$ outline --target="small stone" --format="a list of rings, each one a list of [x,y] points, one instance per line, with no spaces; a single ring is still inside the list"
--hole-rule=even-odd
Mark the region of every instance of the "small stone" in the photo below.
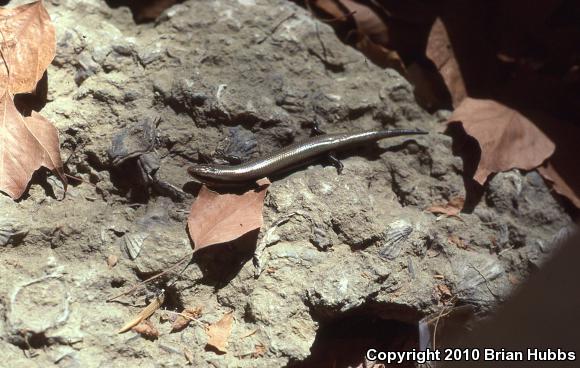
[[[115,267],[118,262],[118,257],[115,255],[111,255],[107,257],[107,264],[109,268],[111,268]]]
[[[28,233],[28,231],[23,224],[11,219],[0,217],[0,246],[6,246],[10,245],[15,246],[21,243]]]

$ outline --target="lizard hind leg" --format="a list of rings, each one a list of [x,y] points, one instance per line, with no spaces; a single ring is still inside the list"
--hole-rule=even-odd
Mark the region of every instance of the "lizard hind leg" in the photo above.
[[[339,175],[342,173],[344,166],[342,162],[336,157],[336,153],[333,151],[332,151],[327,154],[328,160],[329,160],[331,165],[335,167],[337,171],[338,176]]]
[[[339,176],[342,173],[344,166],[341,161],[337,157],[335,151],[331,151],[326,154],[327,158],[331,165],[335,167]],[[314,117],[312,125],[312,131],[311,136],[318,136],[328,134],[320,128],[320,121]]]

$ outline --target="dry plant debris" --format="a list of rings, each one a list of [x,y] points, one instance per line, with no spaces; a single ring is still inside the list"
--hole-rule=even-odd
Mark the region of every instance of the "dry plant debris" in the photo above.
[[[485,100],[465,98],[455,110],[449,121],[460,121],[466,133],[478,140],[481,150],[481,157],[473,179],[483,185],[491,173],[506,171],[516,168],[526,170],[531,170],[539,166],[554,153],[555,147],[554,143],[526,117],[517,111],[507,106],[492,100]]]
[[[42,77],[46,69],[55,56],[56,42],[54,27],[42,1],[28,4],[13,8],[0,8],[0,31],[2,35],[2,57],[0,71],[0,85],[2,90],[8,90],[13,94],[34,92],[37,83]]]
[[[440,18],[437,18],[431,29],[427,43],[426,50],[426,55],[435,65],[446,85],[451,95],[453,106],[456,107],[466,98],[467,93],[464,81],[457,61],[452,48],[445,25]]]
[[[60,155],[58,133],[55,127],[46,119],[34,111],[30,117],[23,117],[14,104],[14,94],[33,92],[37,83],[54,57],[56,44],[55,31],[48,14],[41,1],[10,9],[0,8],[0,33],[2,37],[0,52],[0,92],[2,96],[0,102],[1,115],[0,120],[0,189],[14,199],[20,198],[24,193],[33,173],[42,166],[52,170],[67,186]]]
[[[482,152],[473,179],[483,186],[490,174],[512,169],[537,170],[554,188],[556,192],[568,198],[576,207],[580,208],[580,179],[575,158],[575,143],[570,144],[570,137],[580,135],[579,85],[580,81],[580,28],[575,17],[580,10],[578,3],[561,0],[540,0],[531,8],[520,1],[500,0],[497,4],[483,1],[468,5],[460,1],[438,2],[398,2],[355,0],[306,0],[307,7],[322,20],[332,25],[343,40],[361,51],[378,66],[395,68],[414,85],[417,97],[427,109],[456,108],[451,121],[460,121],[465,132],[476,140]]]
[[[343,0],[339,1],[329,0],[315,0],[307,2],[311,8],[315,8],[322,11],[327,16],[331,18],[327,19],[331,24],[343,23],[347,23],[351,20],[357,26],[349,31],[346,37],[373,62],[383,67],[390,67],[399,70],[401,73],[405,67],[397,51],[389,48],[389,34],[387,26],[382,20],[381,16],[377,12],[377,7],[372,7],[364,3],[351,0]]]
[[[232,330],[233,324],[233,311],[225,314],[220,320],[213,324],[208,327],[207,334],[209,338],[207,343],[207,347],[215,350],[220,353],[227,353],[227,348],[228,340]]]
[[[242,194],[222,194],[214,192],[203,186],[191,208],[188,220],[188,227],[189,233],[194,243],[194,251],[212,245],[234,240],[245,234],[262,226],[263,222],[262,211],[265,195],[270,182],[266,180],[257,183],[261,186],[256,190],[252,189]]]
[[[14,105],[13,96],[6,90],[0,101],[0,110],[3,114],[0,118],[0,190],[6,192],[14,199],[20,198],[24,192],[34,172],[41,166],[46,167],[54,172],[66,183],[59,148],[58,133],[55,127],[47,120],[39,114],[34,111],[30,117],[22,117]]]
[[[117,333],[123,333],[130,330],[151,316],[156,310],[160,308],[164,301],[164,293],[161,294],[154,298],[155,299],[140,312],[130,321],[125,324]]]

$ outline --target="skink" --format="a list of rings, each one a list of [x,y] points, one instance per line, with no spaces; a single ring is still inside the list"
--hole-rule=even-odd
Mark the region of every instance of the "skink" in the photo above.
[[[319,135],[300,142],[295,143],[265,155],[237,165],[230,165],[198,164],[188,168],[188,173],[198,181],[209,185],[218,186],[222,185],[229,186],[243,186],[251,183],[258,179],[281,172],[289,168],[308,163],[310,158],[329,152],[346,149],[355,146],[370,142],[374,142],[386,138],[407,135],[428,134],[424,131],[418,130],[398,129],[400,130],[375,130],[350,133],[339,133]]]

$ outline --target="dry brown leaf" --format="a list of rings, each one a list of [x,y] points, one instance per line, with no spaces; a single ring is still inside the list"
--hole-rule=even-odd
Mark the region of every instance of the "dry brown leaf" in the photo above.
[[[147,306],[133,319],[124,325],[117,333],[123,333],[128,331],[148,318],[158,309],[160,308],[164,301],[164,295],[163,293],[158,296]]]
[[[477,182],[483,185],[491,173],[515,169],[531,170],[539,166],[554,153],[555,145],[548,137],[529,120],[525,116],[509,107],[492,100],[465,98],[451,116],[449,122],[461,122],[466,133],[477,140],[481,149],[481,157],[474,178]]]
[[[191,320],[183,316],[179,315],[178,315],[176,319],[173,321],[172,326],[171,332],[178,332],[184,329],[188,326],[191,321]]]
[[[207,345],[207,347],[215,349],[218,353],[227,353],[227,349],[228,339],[231,333],[233,325],[233,311],[227,313],[217,322],[213,324],[208,327],[207,334],[209,338]]]
[[[45,8],[42,1],[39,1],[13,8],[0,8],[0,33],[2,58],[0,58],[0,90],[8,89],[13,94],[33,92],[37,83],[42,77],[46,69],[54,57],[56,46],[55,29]]]
[[[196,319],[200,317],[202,313],[202,307],[198,307],[196,308],[185,308],[181,313],[181,314],[176,317],[172,324],[172,332],[176,332],[182,330],[188,326],[192,319]]]
[[[65,185],[65,190],[67,181],[63,169],[63,165],[60,155],[58,133],[55,127],[46,119],[34,111],[30,117],[22,117],[14,105],[13,98],[7,91],[0,99],[0,110],[2,114],[0,118],[0,190],[8,194],[14,199],[20,198],[26,189],[34,171],[43,166],[51,170],[58,175]]]
[[[463,207],[465,202],[465,198],[460,196],[451,198],[445,205],[438,205],[432,206],[426,209],[429,212],[436,214],[442,214],[448,216],[459,217],[459,214]]]
[[[414,94],[419,105],[424,106],[427,110],[432,111],[436,110],[438,106],[448,106],[449,95],[448,90],[444,83],[441,82],[440,72],[433,68],[427,68],[420,63],[414,62],[405,66],[405,71],[404,75],[409,82],[414,86]],[[442,125],[436,128],[440,130]]]
[[[358,49],[374,63],[382,67],[389,67],[394,68],[403,74],[405,67],[398,53],[385,47],[388,41],[388,28],[381,18],[368,6],[349,0],[315,0],[306,2],[308,6],[313,6],[332,17],[325,20],[329,22],[336,21],[346,21],[348,17],[352,17],[357,27],[350,35],[354,35],[355,40],[350,39]]]
[[[550,181],[553,185],[554,190],[559,194],[566,197],[578,208],[580,208],[580,192],[575,191],[564,178],[560,175],[551,162],[547,162],[542,166],[537,169],[543,177]],[[576,188],[580,187],[580,182],[576,178]],[[578,171],[574,174],[578,177]]]
[[[148,320],[145,320],[140,323],[132,328],[130,329],[134,332],[138,333],[144,337],[152,339],[155,339],[159,337],[159,332],[156,327],[152,322]]]
[[[188,227],[189,233],[194,243],[194,252],[202,248],[212,245],[231,241],[253,230],[261,228],[263,222],[262,211],[265,195],[270,182],[266,180],[258,189],[248,191],[242,194],[221,194],[214,192],[203,186],[191,208],[188,220]]]
[[[450,93],[452,98],[453,106],[457,107],[460,103],[467,95],[465,85],[462,74],[452,48],[447,31],[444,24],[438,17],[432,27],[427,41],[426,52],[427,57],[432,61],[438,70]]]

